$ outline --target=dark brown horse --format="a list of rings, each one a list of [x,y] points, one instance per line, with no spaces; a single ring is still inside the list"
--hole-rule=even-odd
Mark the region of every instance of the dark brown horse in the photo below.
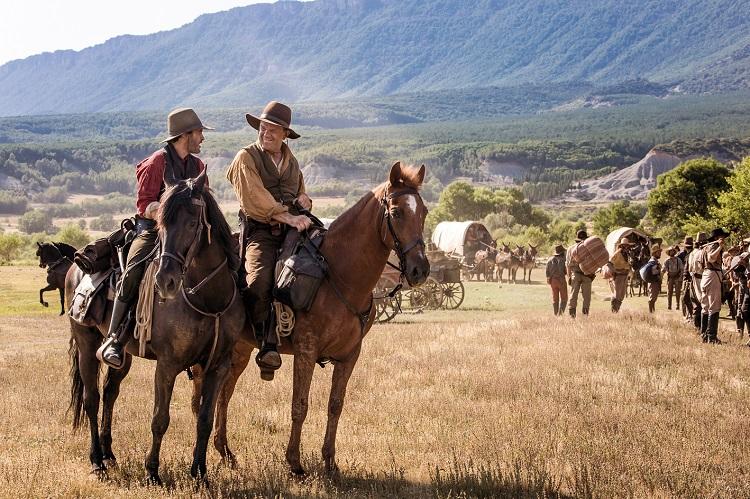
[[[61,309],[59,316],[65,314],[65,278],[68,271],[73,262],[74,255],[77,250],[73,246],[60,242],[41,243],[37,242],[38,247],[35,255],[39,258],[39,266],[43,268],[47,267],[47,281],[48,285],[39,291],[39,295],[40,303],[45,307],[50,306],[43,298],[43,293],[47,291],[59,290]]]
[[[164,180],[169,188],[162,197],[158,220],[161,251],[159,269],[155,276],[156,290],[162,299],[154,300],[150,341],[145,347],[145,358],[157,359],[154,384],[155,396],[152,423],[152,445],[145,462],[148,480],[152,483],[161,484],[158,472],[160,447],[169,423],[169,408],[176,375],[195,364],[203,367],[205,372],[200,399],[191,473],[194,477],[204,477],[206,470],[206,451],[215,412],[216,396],[229,370],[232,351],[245,321],[244,305],[238,297],[235,277],[238,264],[236,245],[222,213],[208,190],[204,190],[205,170],[198,178],[175,182],[171,175]],[[71,340],[72,376],[71,405],[74,428],[79,427],[87,416],[91,434],[90,459],[94,472],[104,472],[106,461],[114,461],[111,443],[112,412],[122,379],[127,375],[133,357],[128,354],[122,370],[109,369],[104,386],[103,400],[104,404],[100,432],[97,420],[100,399],[97,379],[100,366],[95,353],[108,329],[111,306],[110,302],[104,322],[86,327],[71,321],[72,336]],[[83,275],[76,265],[68,274],[66,288],[70,296]],[[131,339],[126,350],[133,355],[138,354],[138,343]]]
[[[389,181],[374,189],[332,223],[321,248],[330,268],[328,278],[322,283],[310,312],[296,312],[296,325],[290,341],[285,338],[280,345],[280,353],[294,355],[292,406],[292,427],[285,457],[293,473],[304,474],[300,459],[300,440],[303,424],[307,414],[309,390],[316,362],[331,361],[334,366],[328,409],[328,419],[322,453],[327,473],[336,473],[335,444],[338,422],[342,412],[347,384],[358,359],[362,342],[375,317],[372,294],[392,249],[398,254],[402,275],[410,285],[419,285],[427,279],[430,270],[422,237],[424,220],[427,212],[418,190],[424,180],[425,168],[403,167],[395,162],[390,171]],[[238,378],[245,369],[257,343],[248,321],[242,339],[235,347],[231,372],[219,397],[214,444],[225,460],[233,465],[234,457],[227,443],[227,408]],[[200,382],[194,388],[200,391]]]

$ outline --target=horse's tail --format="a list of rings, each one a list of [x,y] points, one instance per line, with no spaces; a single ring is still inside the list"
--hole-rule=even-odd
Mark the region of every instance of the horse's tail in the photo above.
[[[80,373],[78,349],[75,339],[71,336],[69,343],[69,354],[71,362],[70,376],[71,380],[71,394],[70,403],[68,408],[68,412],[73,412],[73,418],[72,423],[74,431],[79,428],[86,422],[85,414],[83,410],[84,398],[84,384]]]

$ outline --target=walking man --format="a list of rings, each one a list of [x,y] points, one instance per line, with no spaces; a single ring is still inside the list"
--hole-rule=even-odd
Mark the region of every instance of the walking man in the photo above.
[[[705,232],[700,232],[696,235],[695,242],[695,248],[690,254],[688,260],[688,270],[690,274],[691,282],[691,299],[693,310],[693,322],[695,329],[702,334],[704,321],[703,322],[702,301],[702,294],[700,285],[703,271],[703,247],[707,241],[707,236]]]
[[[247,276],[246,298],[256,337],[262,342],[256,361],[261,371],[261,378],[270,381],[281,364],[281,358],[277,349],[277,339],[272,302],[272,293],[277,255],[289,228],[302,231],[310,227],[312,220],[298,211],[297,205],[306,210],[311,210],[312,201],[305,192],[305,185],[297,160],[285,141],[298,138],[298,134],[291,128],[292,109],[282,103],[270,101],[258,118],[248,113],[245,117],[251,126],[258,131],[256,141],[239,151],[227,171],[226,176],[234,188],[240,204],[240,217],[242,221],[243,245],[246,258],[245,269]]]
[[[702,277],[700,282],[702,313],[701,331],[703,342],[716,344],[720,343],[718,336],[719,315],[721,310],[722,284],[723,272],[722,268],[723,254],[725,246],[725,239],[730,235],[721,228],[715,228],[711,233],[708,244],[704,248],[702,253],[703,267]]]
[[[571,251],[569,250],[566,258],[569,278],[569,283],[571,286],[571,293],[569,305],[569,314],[572,318],[576,318],[576,312],[579,293],[582,295],[582,303],[581,314],[588,315],[591,301],[592,283],[595,275],[590,275],[584,274],[577,262],[571,261],[570,257]],[[575,244],[580,244],[588,238],[586,230],[579,230],[576,235]]]
[[[631,269],[629,261],[629,252],[634,244],[626,237],[621,239],[615,251],[610,260],[613,269],[612,286],[613,295],[611,301],[611,311],[616,314],[619,311],[627,292],[628,277],[630,273]]]
[[[688,267],[689,256],[693,250],[693,238],[690,236],[686,236],[683,243],[683,249],[677,254],[677,258],[681,260],[683,264],[682,283],[684,291],[682,297],[682,311],[686,321],[693,321],[693,308],[691,288],[692,279]]]
[[[659,260],[663,251],[659,245],[653,245],[650,252],[651,257],[649,261],[646,265],[647,269],[645,279],[648,284],[649,306],[649,313],[655,313],[655,304],[661,290],[662,268]]]
[[[554,254],[548,261],[546,267],[546,274],[547,282],[551,288],[553,304],[553,311],[556,316],[564,313],[567,302],[567,288],[566,277],[567,273],[566,262],[566,250],[561,244],[554,247]]]
[[[674,294],[676,302],[675,310],[679,310],[684,266],[682,261],[676,256],[677,251],[677,247],[671,247],[666,250],[668,257],[664,264],[664,271],[667,277],[667,289],[668,309],[672,310],[672,299]]]
[[[155,250],[158,236],[155,219],[161,197],[165,190],[164,178],[165,170],[170,169],[175,179],[182,180],[196,177],[205,169],[205,165],[195,154],[200,153],[203,140],[203,130],[214,130],[204,126],[193,109],[182,108],[171,111],[167,119],[168,137],[162,141],[167,143],[163,148],[156,151],[136,166],[136,229],[137,235],[132,242],[114,302],[107,339],[97,351],[97,357],[112,368],[119,369],[124,365],[124,349],[130,339],[130,329],[125,322],[126,315],[131,306],[137,300],[141,280],[145,270],[146,262]]]

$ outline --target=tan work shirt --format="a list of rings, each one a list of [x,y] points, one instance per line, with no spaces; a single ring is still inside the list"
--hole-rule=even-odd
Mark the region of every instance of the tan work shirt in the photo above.
[[[232,185],[238,198],[242,211],[250,218],[265,223],[271,223],[275,222],[273,217],[278,214],[288,212],[288,208],[274,198],[272,194],[264,187],[258,168],[249,152],[242,148],[237,154],[227,170],[226,177]],[[286,144],[281,145],[282,158],[280,163],[276,163],[270,154],[269,158],[279,168],[279,174],[283,174],[288,166],[292,153]],[[299,189],[298,194],[305,193],[303,178],[300,173]]]

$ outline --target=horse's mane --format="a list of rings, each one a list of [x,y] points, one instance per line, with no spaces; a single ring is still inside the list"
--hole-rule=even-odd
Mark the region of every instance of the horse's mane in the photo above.
[[[381,199],[387,190],[391,185],[390,181],[386,181],[363,195],[357,203],[345,211],[334,220],[331,225],[331,230],[340,225],[350,222],[357,218],[368,202],[372,199]],[[403,165],[401,169],[401,178],[397,185],[392,186],[395,188],[407,187],[417,190],[422,186],[418,178],[419,169],[415,167]]]
[[[53,242],[52,244],[57,247],[64,256],[72,259],[74,256],[77,250],[76,248],[66,243],[62,242]]]
[[[218,241],[225,253],[228,267],[234,272],[238,270],[240,265],[238,252],[236,247],[237,241],[232,235],[230,228],[218,204],[207,188],[201,192],[206,208],[206,216],[212,231],[212,239]],[[194,191],[194,183],[187,181],[181,181],[166,190],[162,198],[158,216],[158,222],[160,226],[173,222],[179,211],[185,209],[192,210],[196,208],[192,203]]]

